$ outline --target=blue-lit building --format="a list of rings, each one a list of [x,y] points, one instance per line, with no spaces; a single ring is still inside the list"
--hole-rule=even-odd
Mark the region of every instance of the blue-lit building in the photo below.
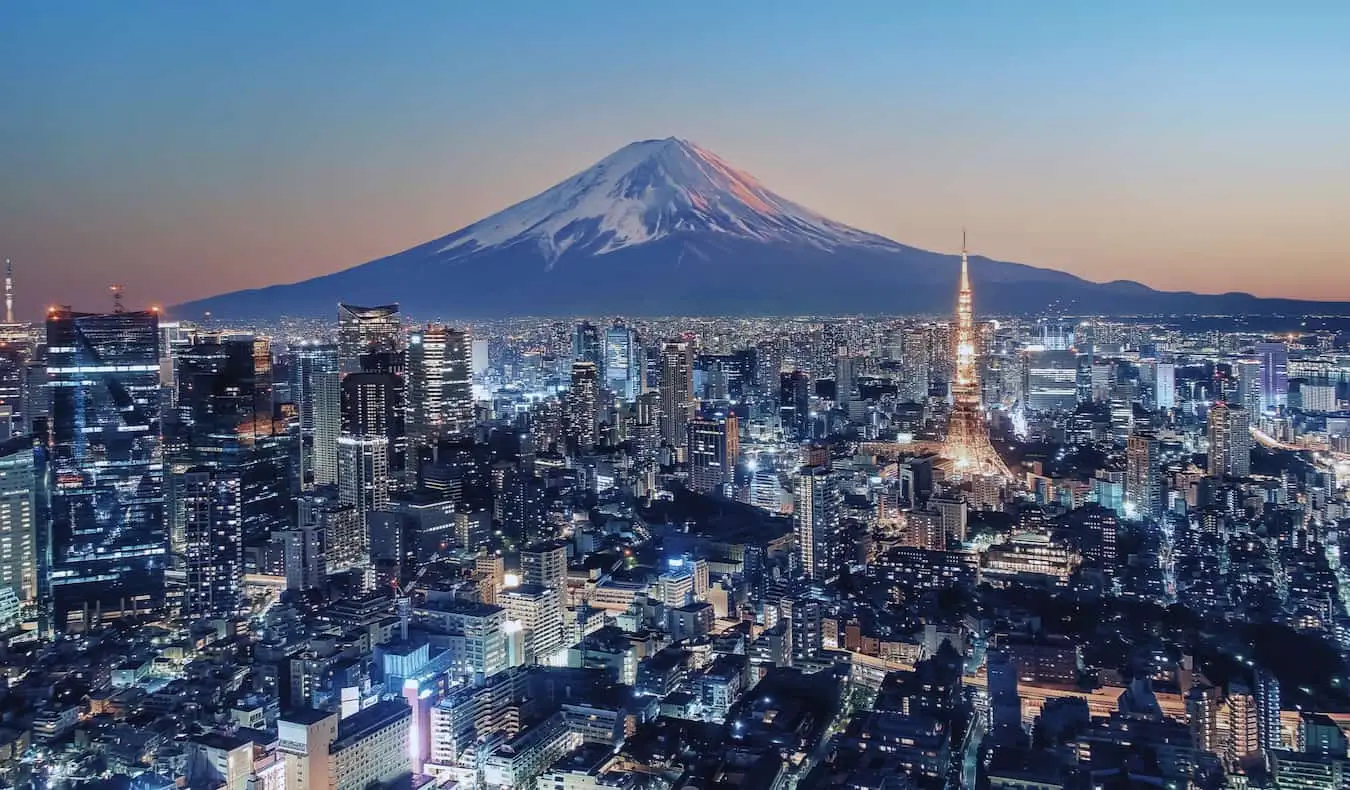
[[[626,402],[635,400],[642,390],[643,369],[645,360],[635,332],[629,327],[617,325],[605,331],[603,370],[605,386]]]
[[[165,521],[157,314],[150,311],[89,314],[61,310],[50,313],[47,322],[47,382],[51,396],[50,447],[53,485],[51,491],[51,587],[56,627],[67,628],[95,618],[125,615],[155,609],[163,605],[167,533]]]

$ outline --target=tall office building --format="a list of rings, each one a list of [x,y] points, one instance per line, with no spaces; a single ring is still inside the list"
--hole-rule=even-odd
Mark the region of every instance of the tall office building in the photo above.
[[[602,368],[604,361],[604,346],[601,331],[595,326],[586,320],[576,325],[573,336],[573,351],[572,358],[573,362],[587,362],[595,365],[598,370]]]
[[[856,396],[856,358],[844,349],[840,349],[836,362],[835,387],[835,400],[839,407],[847,411],[850,403]]]
[[[739,424],[735,412],[694,418],[689,425],[688,455],[690,471],[689,485],[692,490],[702,493],[719,492],[725,484],[734,483],[736,465],[739,455]]]
[[[343,435],[362,437],[384,437],[389,455],[386,464],[391,481],[399,479],[405,471],[406,447],[404,389],[402,376],[392,371],[354,373],[345,377],[341,384],[341,427]]]
[[[400,314],[398,304],[367,307],[339,303],[338,353],[340,361],[340,372],[344,375],[361,371],[361,356],[373,352],[383,352],[396,353],[402,350]]]
[[[1079,356],[1075,351],[1039,349],[1026,352],[1026,377],[1024,389],[1028,409],[1038,412],[1071,411],[1076,407],[1079,399],[1078,373],[1079,367]],[[1091,371],[1104,370],[1103,366],[1094,366]]]
[[[794,509],[795,534],[799,566],[804,575],[823,583],[838,575],[845,563],[845,547],[842,533],[841,518],[842,499],[832,472],[828,466],[811,466],[802,468],[797,476]]]
[[[1255,344],[1253,351],[1261,364],[1261,407],[1263,411],[1274,410],[1287,404],[1288,396],[1288,366],[1289,360],[1287,344],[1280,342],[1264,342]]]
[[[37,459],[32,439],[28,437],[19,437],[0,443],[0,585],[13,591],[21,605],[33,604],[39,596],[39,578],[44,569],[39,555],[38,504],[41,483]]]
[[[663,442],[678,449],[682,455],[686,445],[687,425],[694,415],[697,405],[693,391],[693,353],[688,343],[680,341],[669,341],[662,344],[660,359],[660,389],[661,413],[659,417],[660,435]]]
[[[408,386],[407,401],[407,430],[414,440],[425,444],[431,442],[443,432],[445,419],[445,383],[448,330],[442,325],[430,325],[424,329],[409,333],[407,353]]]
[[[621,325],[614,325],[605,332],[605,343],[603,373],[606,387],[613,392],[621,400],[630,402],[635,400],[642,391],[644,359],[643,352],[635,333],[631,328]]]
[[[1156,366],[1154,388],[1154,400],[1156,407],[1161,410],[1169,410],[1175,407],[1176,403],[1175,398],[1176,394],[1175,363],[1168,361],[1159,361]]]
[[[1150,433],[1136,433],[1128,437],[1126,447],[1126,473],[1124,486],[1127,510],[1140,518],[1157,519],[1161,517],[1164,508],[1160,450],[1160,444],[1156,436]]]
[[[180,510],[184,534],[183,547],[184,581],[182,615],[190,621],[198,618],[230,617],[238,614],[243,604],[243,556],[242,481],[238,470],[196,467],[181,475],[175,494],[175,507]]]
[[[1246,409],[1219,401],[1211,408],[1208,418],[1208,437],[1209,441],[1208,472],[1211,477],[1247,477],[1250,473],[1250,457],[1252,446],[1250,431],[1250,417]]]
[[[23,395],[25,388],[27,360],[24,349],[6,344],[0,340],[0,442],[17,433],[26,431],[24,416],[25,408]]]
[[[337,481],[337,441],[341,425],[340,384],[338,348],[332,345],[304,344],[295,349],[291,388],[300,422],[300,478],[302,487],[307,490],[320,485],[334,485]]]
[[[801,371],[779,373],[779,419],[784,438],[788,440],[802,440],[811,438],[810,392],[808,375]]]
[[[1238,380],[1236,401],[1253,415],[1259,415],[1262,411],[1262,360],[1255,358],[1243,358],[1233,363],[1232,368],[1234,375]]]
[[[471,343],[467,332],[434,324],[409,335],[407,370],[408,382],[408,431],[419,443],[428,444],[443,436],[459,436],[467,433],[473,428],[473,405],[471,359]]]
[[[48,384],[51,390],[50,451],[54,484],[51,494],[52,598],[58,628],[89,617],[128,614],[161,607],[164,599],[164,568],[167,540],[164,506],[164,462],[162,448],[157,313],[148,311],[91,314],[54,309],[47,318]]]
[[[195,453],[198,463],[218,462],[222,456],[238,453],[253,437],[272,434],[270,404],[265,403],[257,388],[253,337],[220,339],[190,345],[177,351],[174,363],[177,438]]]
[[[569,444],[575,447],[584,448],[594,447],[598,440],[598,417],[599,373],[595,363],[587,361],[577,361],[572,364],[570,387],[567,394],[565,412],[566,428]]]
[[[344,433],[338,439],[339,470],[338,489],[340,504],[355,507],[357,521],[362,532],[368,534],[367,524],[370,512],[383,509],[389,504],[391,484],[388,462],[389,456],[389,442],[387,436],[373,435],[355,435]],[[369,544],[368,540],[357,541]]]

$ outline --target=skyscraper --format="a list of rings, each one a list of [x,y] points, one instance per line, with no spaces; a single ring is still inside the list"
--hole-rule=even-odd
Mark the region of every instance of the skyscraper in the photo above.
[[[48,378],[52,401],[50,450],[54,484],[51,494],[52,594],[57,626],[63,628],[86,615],[113,616],[158,608],[164,601],[164,569],[167,540],[164,507],[164,461],[162,451],[157,313],[150,311],[90,314],[54,309],[47,318]]]
[[[243,561],[242,482],[238,470],[196,467],[183,474],[177,487],[175,501],[182,513],[185,580],[183,595],[182,615],[189,620],[212,617],[230,617],[238,613],[243,602]]]
[[[38,541],[38,496],[40,482],[32,438],[20,437],[0,443],[0,585],[12,589],[20,604],[30,604],[38,598],[40,568]]]
[[[978,372],[977,339],[973,318],[973,294],[969,276],[964,232],[956,316],[954,376],[951,388],[953,403],[949,417],[943,455],[952,465],[957,474],[999,474],[1006,479],[1011,476],[1002,460],[991,445],[981,409],[981,391]],[[1071,394],[1077,392],[1073,386],[1076,367],[1069,378]]]
[[[407,430],[414,440],[426,444],[431,443],[443,430],[445,418],[445,389],[447,330],[443,325],[431,325],[422,330],[409,333],[407,354],[408,384],[407,411]]]
[[[1250,420],[1248,412],[1240,406],[1219,402],[1211,408],[1208,418],[1208,437],[1209,441],[1208,472],[1211,477],[1247,477],[1250,473],[1250,459],[1252,441],[1249,430]]]
[[[606,387],[622,400],[631,402],[636,399],[642,390],[644,360],[642,350],[635,333],[631,328],[619,324],[609,328],[605,333],[605,346],[603,372]]]
[[[724,484],[733,483],[735,478],[735,469],[739,453],[739,425],[735,412],[695,418],[689,425],[689,444],[688,455],[690,471],[690,489],[703,493],[711,493],[720,490]]]
[[[301,486],[307,490],[319,485],[333,485],[337,483],[337,441],[341,425],[340,382],[338,347],[331,345],[305,344],[296,348],[293,372],[292,391],[299,417],[301,437]]]
[[[810,398],[809,379],[806,373],[801,371],[779,373],[779,421],[784,438],[790,440],[803,440],[811,437]]]
[[[388,464],[389,454],[389,442],[387,436],[371,435],[353,435],[344,433],[338,440],[338,457],[339,474],[338,485],[339,503],[354,508],[356,538],[346,541],[352,562],[363,563],[369,559],[369,516],[372,511],[384,509],[388,505],[391,483]]]
[[[697,405],[693,392],[693,353],[688,343],[680,341],[669,341],[662,344],[660,363],[660,395],[661,399],[660,434],[664,443],[677,448],[682,455],[686,444],[688,422],[693,417]]]
[[[844,564],[844,545],[841,530],[841,496],[829,466],[811,466],[801,468],[796,481],[794,516],[798,561],[803,574],[819,582],[825,582],[837,576]]]
[[[1155,392],[1154,399],[1157,408],[1163,410],[1169,410],[1175,407],[1176,384],[1175,375],[1175,363],[1168,361],[1159,361],[1156,367],[1154,388]]]
[[[166,495],[169,517],[170,566],[165,575],[183,604],[192,592],[190,556],[197,534],[210,535],[213,526],[186,523],[190,514],[185,497],[203,498],[200,481],[188,478],[193,471],[218,475],[221,485],[237,485],[237,515],[243,540],[263,537],[290,525],[298,439],[272,417],[270,352],[259,359],[259,339],[249,336],[222,337],[212,337],[178,348],[173,357],[176,406],[172,426],[165,429]]]
[[[388,451],[387,468],[392,481],[404,473],[406,455],[405,412],[403,380],[400,375],[391,371],[364,371],[346,376],[341,382],[341,427],[343,435],[366,437],[384,437]]]
[[[595,363],[586,361],[577,361],[572,364],[570,387],[567,394],[565,414],[569,444],[576,447],[587,448],[594,446],[598,440],[598,400],[599,374]]]
[[[471,430],[473,423],[473,406],[470,338],[465,331],[451,329],[443,325],[433,324],[409,336],[407,368],[408,382],[408,431],[418,443],[430,444],[442,436],[460,436]]]
[[[340,361],[340,371],[343,375],[362,371],[360,356],[373,352],[397,352],[401,350],[401,325],[398,304],[392,304],[373,307],[339,304],[338,353]]]
[[[605,359],[604,346],[601,333],[597,327],[589,322],[583,321],[576,325],[573,337],[573,362],[588,362],[594,364],[598,370],[602,368]]]
[[[1238,359],[1233,365],[1233,371],[1238,380],[1238,401],[1251,414],[1260,414],[1262,410],[1262,386],[1263,376],[1261,360],[1254,358]]]
[[[1287,405],[1288,393],[1288,346],[1282,342],[1264,342],[1255,344],[1254,353],[1261,363],[1261,407],[1263,411],[1272,410]]]
[[[1127,438],[1125,490],[1127,512],[1131,512],[1141,518],[1158,519],[1163,515],[1163,491],[1160,456],[1160,444],[1156,436],[1150,433],[1136,433]]]

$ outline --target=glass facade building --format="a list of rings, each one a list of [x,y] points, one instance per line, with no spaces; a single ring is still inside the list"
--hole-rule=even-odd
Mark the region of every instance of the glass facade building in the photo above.
[[[164,470],[161,430],[158,315],[152,311],[99,314],[53,311],[47,318],[47,382],[51,396],[51,591],[58,628],[97,616],[109,617],[157,608],[163,603],[167,537],[164,508]]]

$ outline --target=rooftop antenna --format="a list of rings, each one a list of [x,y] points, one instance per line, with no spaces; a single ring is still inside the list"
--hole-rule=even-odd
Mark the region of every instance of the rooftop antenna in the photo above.
[[[124,287],[122,284],[114,284],[109,287],[113,298],[113,312],[120,315],[124,310],[122,299]]]
[[[6,263],[5,290],[5,323],[10,324],[14,324],[14,315],[13,311],[14,303],[13,280],[13,272],[12,261],[7,258]]]

